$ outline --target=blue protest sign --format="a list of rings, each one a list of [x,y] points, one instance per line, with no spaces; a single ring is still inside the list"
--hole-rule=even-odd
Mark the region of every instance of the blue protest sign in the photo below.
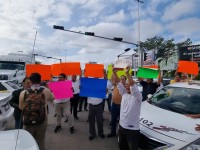
[[[80,81],[80,92],[79,94],[80,96],[89,97],[101,98],[105,98],[106,94],[107,80],[105,79],[89,78],[81,78]]]

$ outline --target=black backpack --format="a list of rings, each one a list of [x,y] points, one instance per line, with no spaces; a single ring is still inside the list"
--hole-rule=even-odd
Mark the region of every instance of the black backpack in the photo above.
[[[27,89],[29,90],[25,91],[24,100],[23,119],[24,126],[25,125],[38,125],[42,124],[45,120],[46,116],[46,110],[45,106],[46,102],[45,101],[45,97],[43,93],[44,88],[40,88],[38,91],[37,89],[33,91],[32,89]]]

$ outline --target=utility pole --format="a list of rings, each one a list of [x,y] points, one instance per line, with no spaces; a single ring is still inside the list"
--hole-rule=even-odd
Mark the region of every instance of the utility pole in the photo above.
[[[66,61],[66,51],[68,50],[64,50],[65,52],[65,63]]]
[[[31,62],[32,64],[32,60],[34,56],[33,56],[35,44],[36,39],[37,35],[37,31],[36,30],[35,37],[33,47],[32,53],[31,56]],[[34,61],[35,61],[35,60],[34,59]]]
[[[140,3],[144,3],[144,2],[140,0],[135,0],[138,2],[138,47],[139,61],[139,66],[143,66],[143,48],[141,48],[140,41],[140,8],[139,10],[140,4],[139,6]]]

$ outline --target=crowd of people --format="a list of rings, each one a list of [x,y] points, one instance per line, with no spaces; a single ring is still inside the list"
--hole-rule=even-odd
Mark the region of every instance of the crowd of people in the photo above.
[[[14,114],[15,122],[15,128],[19,129],[23,128],[31,133],[36,140],[41,150],[45,150],[45,145],[44,143],[46,130],[48,123],[47,121],[48,101],[53,102],[56,120],[55,122],[56,126],[54,130],[54,134],[60,131],[62,127],[61,122],[63,114],[66,123],[67,121],[69,125],[69,130],[72,135],[78,131],[74,125],[74,119],[79,120],[78,113],[83,110],[88,111],[89,136],[88,138],[90,141],[96,138],[97,134],[101,139],[116,137],[117,133],[119,137],[119,146],[120,150],[134,150],[138,149],[140,133],[139,124],[140,110],[142,101],[146,100],[149,94],[154,94],[158,88],[162,85],[162,78],[160,74],[157,81],[153,83],[153,79],[148,79],[144,80],[141,78],[137,79],[143,88],[142,92],[139,91],[135,81],[134,81],[129,73],[130,68],[126,67],[125,75],[118,77],[116,73],[117,69],[113,68],[113,73],[110,80],[107,77],[106,71],[103,78],[107,80],[107,93],[105,98],[85,97],[79,97],[80,87],[80,82],[74,74],[71,79],[72,82],[73,98],[55,99],[47,84],[41,84],[41,76],[37,73],[32,73],[29,77],[24,79],[22,84],[23,88],[17,90],[12,93],[12,98],[10,102],[11,106],[15,108]],[[111,114],[110,127],[110,133],[104,134],[103,125],[103,113],[106,101],[108,106],[108,110]],[[176,74],[174,80],[170,83],[185,81],[188,79],[186,75],[180,76]],[[68,80],[67,76],[61,72],[58,77],[58,82]],[[119,121],[119,131],[117,131],[117,124]],[[96,132],[95,126],[96,122],[98,131]],[[199,124],[195,130],[200,130]]]

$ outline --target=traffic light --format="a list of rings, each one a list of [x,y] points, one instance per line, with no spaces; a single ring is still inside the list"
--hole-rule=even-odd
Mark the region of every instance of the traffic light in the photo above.
[[[65,27],[61,26],[54,25],[53,28],[55,29],[64,30],[64,28]]]
[[[143,56],[144,60],[145,61],[146,61],[148,56],[147,57],[147,53],[144,53],[144,58]]]
[[[85,32],[85,35],[94,36],[95,35],[94,32]]]
[[[122,41],[124,39],[122,38],[114,37],[113,40],[118,41]]]

